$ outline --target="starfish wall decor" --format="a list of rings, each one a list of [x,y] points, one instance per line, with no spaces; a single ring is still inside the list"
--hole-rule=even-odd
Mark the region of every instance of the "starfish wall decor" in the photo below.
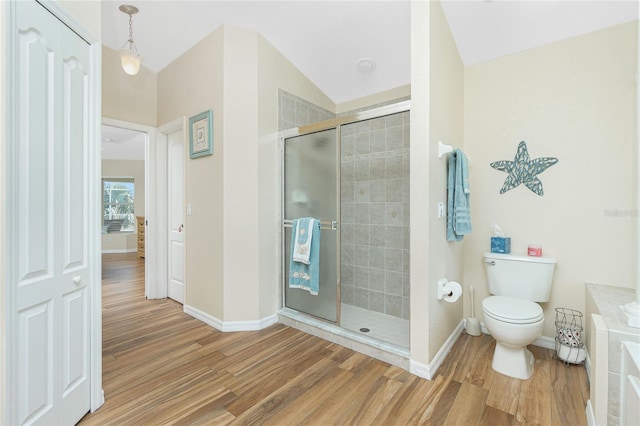
[[[523,184],[533,192],[539,196],[543,196],[543,187],[542,183],[537,176],[551,166],[557,163],[559,159],[552,157],[544,157],[531,160],[527,148],[525,141],[521,141],[518,146],[517,152],[513,161],[497,161],[490,164],[493,169],[509,173],[499,193],[502,194],[522,184]]]

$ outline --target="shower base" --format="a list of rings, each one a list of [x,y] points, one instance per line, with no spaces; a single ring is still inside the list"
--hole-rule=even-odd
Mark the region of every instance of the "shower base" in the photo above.
[[[333,323],[287,308],[281,309],[278,313],[278,321],[289,326],[372,357],[409,371],[409,332],[408,321],[369,311],[352,306],[342,304],[342,315],[343,327]],[[383,338],[392,336],[394,342],[379,340]],[[370,332],[361,332],[359,328],[369,328]]]
[[[372,311],[351,305],[341,304],[341,326],[349,330],[364,334],[368,337],[378,339],[405,348],[409,349],[409,321],[407,320]],[[368,332],[361,331],[362,328],[368,329]]]

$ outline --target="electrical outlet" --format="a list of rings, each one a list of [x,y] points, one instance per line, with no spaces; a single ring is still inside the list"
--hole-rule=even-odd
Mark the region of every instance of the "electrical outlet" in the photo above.
[[[442,218],[446,215],[445,206],[443,202],[439,202],[437,203],[438,211],[438,218]]]

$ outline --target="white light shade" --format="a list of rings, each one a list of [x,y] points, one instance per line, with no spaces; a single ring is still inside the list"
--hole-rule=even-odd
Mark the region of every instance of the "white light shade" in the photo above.
[[[122,49],[118,51],[121,60],[122,67],[126,74],[132,75],[136,75],[139,71],[142,58],[138,53],[128,49]]]

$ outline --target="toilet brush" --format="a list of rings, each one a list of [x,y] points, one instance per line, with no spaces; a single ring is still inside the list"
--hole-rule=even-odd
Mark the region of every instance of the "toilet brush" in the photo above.
[[[475,318],[474,313],[474,291],[473,286],[470,286],[470,295],[471,313],[471,317],[467,318],[466,325],[466,333],[473,336],[477,336],[481,335],[481,327],[478,319]]]

